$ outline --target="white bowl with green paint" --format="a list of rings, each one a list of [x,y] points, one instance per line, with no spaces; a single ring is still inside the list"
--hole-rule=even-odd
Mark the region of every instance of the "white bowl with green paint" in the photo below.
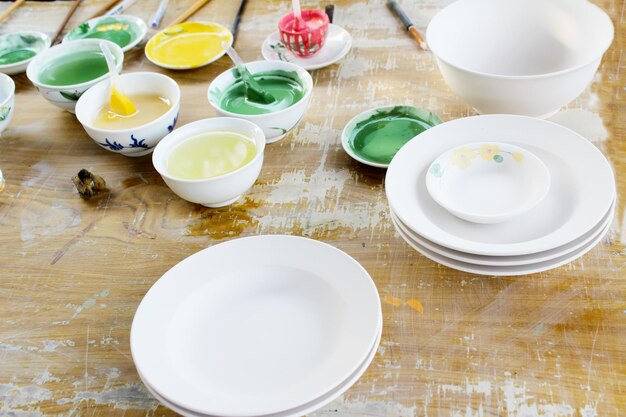
[[[221,103],[225,91],[239,80],[238,73],[234,67],[221,74],[210,83],[208,90],[208,98],[209,102],[220,116],[235,117],[247,120],[259,126],[265,134],[267,143],[272,143],[281,139],[296,126],[305,114],[310,102],[313,85],[312,77],[305,69],[295,64],[279,61],[255,61],[245,64],[252,75],[269,71],[282,71],[294,73],[297,77],[303,89],[303,97],[285,109],[269,113],[259,114],[240,114],[223,109]]]
[[[19,74],[25,72],[27,67],[37,54],[49,48],[51,42],[49,37],[44,33],[33,31],[19,31],[0,35],[0,72],[9,75]]]
[[[117,44],[125,52],[131,49],[139,44],[147,34],[147,25],[143,20],[135,16],[129,15],[114,15],[110,16],[103,16],[91,19],[79,25],[66,34],[62,42],[73,41],[83,39],[98,39],[107,40]]]
[[[5,74],[0,74],[0,133],[2,133],[7,127],[13,118],[15,101],[15,84],[11,77]]]
[[[52,104],[74,114],[77,101],[86,90],[109,77],[108,70],[102,74],[81,82],[56,83],[52,84],[46,79],[42,79],[42,75],[53,66],[64,65],[71,60],[76,58],[80,54],[92,54],[97,52],[101,53],[100,42],[107,42],[116,62],[116,68],[119,74],[123,66],[124,55],[120,47],[112,42],[95,39],[83,39],[54,46],[38,54],[27,67],[27,76],[43,97]],[[104,66],[106,68],[106,62],[102,61]]]

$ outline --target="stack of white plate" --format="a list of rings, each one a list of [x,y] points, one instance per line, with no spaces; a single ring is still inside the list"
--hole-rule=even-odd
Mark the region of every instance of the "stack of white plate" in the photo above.
[[[522,275],[548,270],[570,262],[584,254],[600,242],[607,232],[613,219],[616,194],[614,176],[609,162],[593,144],[573,131],[551,122],[522,116],[506,115],[485,115],[454,120],[431,128],[409,142],[399,151],[390,164],[386,178],[386,190],[393,221],[400,236],[417,251],[436,262],[461,271],[485,275]],[[494,224],[473,223],[456,217],[434,201],[427,190],[426,175],[432,162],[450,149],[466,144],[487,141],[510,143],[529,151],[540,159],[549,170],[551,182],[547,195],[538,205],[528,212],[505,222]]]
[[[147,389],[164,405],[185,416],[271,417],[300,416],[320,408],[339,396],[357,381],[373,360],[383,331],[380,300],[374,282],[362,266],[347,254],[327,244],[300,237],[274,235],[243,238],[222,243],[199,252],[177,264],[155,283],[139,305],[131,328],[131,350],[136,367]]]

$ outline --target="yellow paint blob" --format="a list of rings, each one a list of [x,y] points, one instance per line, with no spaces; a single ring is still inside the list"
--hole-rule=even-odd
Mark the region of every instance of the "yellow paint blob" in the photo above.
[[[129,97],[137,110],[128,116],[121,115],[112,110],[111,103],[107,103],[100,109],[93,122],[93,126],[96,128],[111,130],[118,130],[134,128],[152,122],[167,112],[171,108],[171,103],[167,99],[155,94],[142,94]]]
[[[185,179],[202,179],[216,177],[236,170],[248,164],[256,156],[256,145],[251,137],[235,132],[211,132],[198,135],[184,141],[173,150],[166,162],[166,168],[169,174],[175,177]]]
[[[402,304],[402,300],[399,298],[388,295],[384,295],[386,296],[383,296],[383,302],[387,304],[389,304],[395,307],[400,307]]]
[[[424,314],[424,308],[422,304],[419,300],[415,299],[411,299],[406,302],[406,303],[409,307],[418,312],[421,314]]]
[[[228,29],[215,23],[186,22],[169,27],[155,35],[146,45],[145,52],[148,58],[154,62],[165,67],[181,69],[194,68],[208,64],[224,54],[222,42],[232,43],[232,34]]]
[[[136,107],[126,94],[119,90],[114,87],[111,87],[111,92],[110,101],[109,105],[112,112],[118,115],[127,117],[132,115],[136,113]]]

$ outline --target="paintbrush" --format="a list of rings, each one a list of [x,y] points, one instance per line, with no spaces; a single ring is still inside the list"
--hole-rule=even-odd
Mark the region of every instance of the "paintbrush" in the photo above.
[[[332,4],[325,6],[325,12],[329,19],[329,23],[333,23],[334,13],[334,5]]]
[[[233,22],[232,28],[231,30],[233,37],[233,44],[235,43],[241,18],[243,14],[247,1],[248,0],[241,0],[237,13]]]
[[[15,2],[4,11],[0,14],[0,21],[4,20],[6,18],[16,9],[22,5],[25,1],[26,0],[16,0]]]
[[[109,10],[104,14],[106,16],[118,14],[120,13],[132,5],[135,1],[136,0],[123,0],[115,6]]]
[[[89,20],[98,17],[102,15],[122,0],[111,0],[97,11],[97,12],[92,15]]]
[[[174,25],[183,22],[187,19],[194,14],[207,3],[208,3],[209,0],[198,0],[198,1],[170,23],[170,25]]]
[[[74,4],[73,5],[66,15],[52,39],[51,45],[55,45],[60,39],[60,37],[65,27],[73,15],[76,11],[82,0],[75,0]]]
[[[158,28],[163,17],[168,6],[169,0],[161,0],[161,1],[157,9],[152,17],[150,21],[150,25],[153,29],[157,29]]]
[[[415,26],[396,0],[388,0],[387,4],[395,14],[399,17],[406,29],[413,37],[417,42],[422,50],[428,50],[427,44]]]

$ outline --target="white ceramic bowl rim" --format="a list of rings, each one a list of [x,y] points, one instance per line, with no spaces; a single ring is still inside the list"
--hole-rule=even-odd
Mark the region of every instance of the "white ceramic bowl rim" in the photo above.
[[[61,49],[54,50],[57,48],[69,49],[76,48],[79,43],[90,44],[94,45],[94,50],[100,51],[99,44],[102,42],[108,43],[116,60],[116,67],[121,68],[123,64],[124,54],[121,48],[116,44],[110,41],[98,39],[80,39],[71,42],[58,44],[36,55],[27,68],[27,76],[31,82],[37,86],[55,90],[78,89],[95,84],[109,77],[108,71],[100,77],[79,84],[63,85],[51,85],[40,82],[38,78],[39,76],[39,70],[36,74],[32,74],[34,70],[32,64],[41,62],[49,55],[53,54]],[[117,61],[117,55],[121,56],[118,63]]]
[[[45,33],[37,31],[17,31],[15,32],[11,32],[1,35],[0,36],[12,35],[17,34],[32,35],[38,37],[44,41],[44,47],[33,56],[24,60],[15,62],[13,63],[0,65],[0,70],[7,69],[13,67],[17,65],[23,65],[31,61],[42,52],[49,48],[51,44],[51,40]]]
[[[614,37],[614,26],[612,21],[603,9],[587,0],[574,0],[584,2],[590,7],[602,14],[604,18],[610,26],[610,35],[601,49],[592,59],[588,59],[582,63],[563,69],[539,74],[521,75],[508,75],[475,70],[467,68],[461,64],[452,62],[449,58],[445,58],[437,52],[437,45],[433,46],[429,40],[431,37],[433,23],[437,21],[443,11],[447,8],[462,0],[459,0],[447,6],[438,13],[429,23],[426,32],[426,39],[429,48],[438,59],[451,66],[467,72],[487,77],[516,80],[521,79],[539,79],[557,76],[576,71],[589,65],[597,60],[601,59],[604,54],[612,44]]]
[[[235,67],[233,67],[223,72],[211,82],[208,88],[208,97],[210,104],[218,109],[223,113],[235,117],[244,117],[247,119],[254,119],[281,114],[291,109],[299,103],[307,99],[312,94],[313,86],[312,77],[308,71],[296,64],[282,61],[270,61],[261,60],[244,63],[250,70],[250,66],[255,66],[259,64],[276,65],[276,69],[292,70],[296,72],[302,83],[305,93],[301,99],[293,103],[288,107],[274,112],[259,114],[252,114],[252,115],[236,113],[231,112],[224,109],[217,103],[213,99],[212,91],[215,89],[215,82],[228,76]],[[254,75],[256,72],[252,72]]]
[[[80,123],[97,132],[106,134],[113,132],[120,135],[134,132],[138,129],[159,123],[169,116],[180,102],[181,93],[179,85],[173,79],[166,75],[154,72],[128,72],[130,73],[120,74],[121,79],[135,76],[148,77],[154,77],[169,83],[175,87],[175,96],[170,105],[170,109],[156,119],[141,125],[126,129],[107,129],[97,128],[92,126],[93,119],[86,120],[82,116],[80,108],[82,103],[88,98],[98,93],[103,88],[109,88],[109,80],[105,79],[99,82],[86,91],[79,99],[76,105],[76,116]],[[86,97],[84,101],[82,97]]]
[[[389,105],[377,107],[361,112],[350,119],[344,127],[341,137],[341,143],[343,148],[349,156],[361,163],[371,166],[381,168],[386,168],[390,165],[372,161],[362,158],[355,153],[349,143],[349,139],[348,132],[353,130],[356,124],[360,121],[365,119],[381,110],[390,110],[396,107],[407,107],[415,110],[428,112],[439,118],[436,114],[423,108],[407,104],[393,104]]]
[[[501,150],[511,152],[523,152],[525,158],[531,159],[536,164],[536,168],[545,180],[544,187],[540,194],[533,195],[522,204],[515,209],[504,212],[489,214],[478,212],[473,212],[451,204],[440,197],[439,193],[433,192],[427,180],[427,189],[431,197],[441,206],[445,208],[450,208],[457,213],[461,213],[466,216],[486,219],[490,219],[506,217],[508,219],[526,212],[542,201],[546,196],[550,189],[551,179],[550,173],[544,162],[532,152],[522,147],[507,143],[494,141],[486,142],[472,142],[454,147],[444,152],[435,159],[428,167],[427,172],[430,172],[432,168],[435,164],[441,164],[440,159],[458,149],[465,148],[477,148],[484,144],[495,145],[501,148]]]
[[[262,134],[261,128],[255,124],[245,119],[226,117],[215,117],[195,121],[182,126],[165,136],[157,145],[153,153],[153,165],[160,175],[174,181],[185,183],[208,183],[227,178],[236,174],[248,167],[263,156],[266,143],[264,134],[262,140],[257,140],[256,136],[252,138],[255,144],[256,152],[255,156],[246,164],[235,170],[214,177],[197,179],[187,179],[173,176],[169,174],[163,165],[162,159],[165,157],[184,142],[199,135],[199,133],[195,133],[191,135],[187,135],[183,130],[187,127],[192,127],[199,124],[209,123],[206,121],[223,121],[227,120],[232,122],[234,119],[238,123],[246,125],[251,128],[256,129]],[[165,151],[159,151],[163,148],[162,144],[173,140],[178,141],[178,144],[173,146],[171,151],[165,155]],[[204,133],[218,132],[228,130],[222,127],[220,130],[212,130],[208,126]],[[182,138],[176,138],[175,135],[182,135]]]
[[[163,68],[176,70],[195,69],[211,64],[226,54],[225,50],[207,62],[201,64],[196,66],[185,65],[181,66],[171,65],[155,60],[151,57],[149,55],[147,51],[148,45],[159,35],[175,25],[170,25],[156,33],[148,40],[144,49],[144,54],[148,60],[154,64]],[[230,35],[230,40],[228,46],[233,46],[234,38],[231,31],[225,26],[219,23],[212,21],[186,21],[176,24],[176,25],[184,23],[194,23],[206,25],[214,25],[225,29]]]
[[[7,97],[0,102],[0,106],[3,106],[7,104],[14,97],[15,93],[15,84],[12,78],[6,74],[0,73],[0,80],[4,78],[7,81],[10,88],[8,92]]]

